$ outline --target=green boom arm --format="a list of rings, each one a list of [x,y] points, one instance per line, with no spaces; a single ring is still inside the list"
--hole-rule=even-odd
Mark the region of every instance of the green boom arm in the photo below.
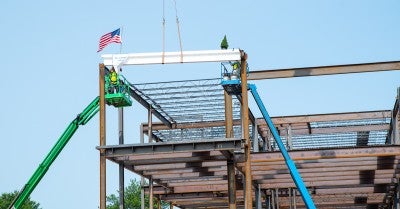
[[[9,209],[19,209],[22,205],[26,199],[33,191],[37,185],[46,173],[49,168],[54,161],[69,141],[80,125],[85,125],[99,110],[99,97],[96,97],[69,125],[60,137],[49,153],[47,155],[43,161],[36,170],[29,180],[21,190],[9,207]]]

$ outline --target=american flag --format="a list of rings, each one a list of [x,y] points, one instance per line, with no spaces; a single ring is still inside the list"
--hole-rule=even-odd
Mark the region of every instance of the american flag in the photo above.
[[[107,45],[114,42],[115,43],[122,43],[121,40],[120,32],[120,28],[118,28],[118,29],[103,35],[104,36],[101,36],[99,43],[99,48],[97,52],[99,52],[104,49]]]

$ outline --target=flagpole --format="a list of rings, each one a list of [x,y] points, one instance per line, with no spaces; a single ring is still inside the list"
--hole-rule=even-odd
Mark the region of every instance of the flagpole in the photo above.
[[[120,50],[120,54],[122,54],[122,47],[123,41],[122,43],[123,30],[123,26],[121,26],[121,39]]]

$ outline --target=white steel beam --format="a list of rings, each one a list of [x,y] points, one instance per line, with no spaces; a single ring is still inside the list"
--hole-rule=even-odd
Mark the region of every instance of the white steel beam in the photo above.
[[[236,61],[240,61],[241,57],[241,53],[239,49],[229,49],[227,50],[214,50],[192,51],[165,52],[145,53],[118,54],[106,54],[102,55],[104,65],[109,66],[113,66],[117,68],[126,65],[138,65],[161,64],[186,63],[205,62],[217,62]]]

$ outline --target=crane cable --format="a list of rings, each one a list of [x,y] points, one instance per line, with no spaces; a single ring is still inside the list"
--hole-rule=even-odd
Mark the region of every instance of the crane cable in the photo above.
[[[163,0],[163,11],[162,28],[162,64],[164,64],[165,60],[165,21],[165,0]],[[183,52],[182,41],[180,33],[180,27],[178,15],[176,3],[176,0],[174,0],[174,4],[176,19],[177,28],[179,44],[180,46],[180,62],[183,63]]]
[[[180,46],[181,56],[181,63],[183,63],[183,55],[182,44],[180,32],[180,28],[178,15],[177,11],[176,0],[174,0],[175,12],[176,16],[176,20],[178,36]]]
[[[162,64],[164,64],[165,54],[165,0],[163,0],[163,13],[162,28]]]

